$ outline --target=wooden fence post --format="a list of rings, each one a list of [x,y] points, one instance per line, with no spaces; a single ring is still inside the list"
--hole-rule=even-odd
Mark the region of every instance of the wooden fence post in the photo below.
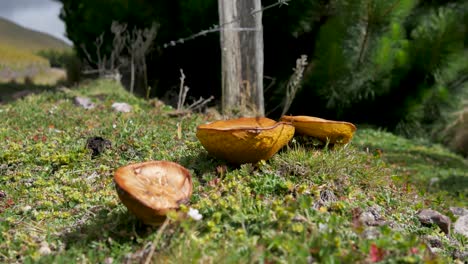
[[[262,16],[260,0],[218,0],[219,9],[222,59],[222,109],[224,114],[230,115],[235,114],[245,116],[264,116],[263,81],[263,39]]]

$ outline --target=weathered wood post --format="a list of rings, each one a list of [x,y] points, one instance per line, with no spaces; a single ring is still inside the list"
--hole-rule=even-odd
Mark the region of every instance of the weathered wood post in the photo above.
[[[222,107],[223,113],[229,115],[236,114],[244,116],[264,116],[263,80],[263,65],[264,61],[263,48],[263,34],[261,4],[261,0],[218,0],[219,9],[222,58]]]

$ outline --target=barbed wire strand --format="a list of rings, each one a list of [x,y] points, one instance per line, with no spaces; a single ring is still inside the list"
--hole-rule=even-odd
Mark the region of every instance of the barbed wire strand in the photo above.
[[[215,25],[210,28],[199,32],[190,36],[176,40],[171,41],[162,45],[165,48],[176,46],[178,44],[183,44],[188,41],[195,39],[202,36],[205,36],[210,33],[218,32],[227,25],[235,23],[241,20],[239,16],[234,19],[230,21],[220,24]],[[293,0],[278,0],[276,3],[266,6],[258,10],[254,10],[250,12],[250,16],[254,16],[259,13],[278,6],[280,7],[284,5],[288,5],[288,1],[289,2]],[[230,30],[237,31],[256,31],[260,29],[255,28],[233,28]]]

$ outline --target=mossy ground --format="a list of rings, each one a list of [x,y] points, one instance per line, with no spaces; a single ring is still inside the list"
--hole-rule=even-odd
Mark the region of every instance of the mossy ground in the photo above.
[[[195,137],[195,129],[198,124],[210,121],[210,116],[196,114],[172,119],[165,114],[171,108],[135,98],[111,82],[99,81],[65,92],[46,91],[0,106],[0,190],[4,194],[0,201],[0,262],[83,263],[138,262],[145,258],[152,244],[155,250],[153,257],[155,262],[185,263],[189,262],[224,263],[268,262],[305,263],[314,260],[323,263],[363,263],[381,260],[388,263],[453,262],[452,253],[467,247],[468,240],[460,235],[451,235],[459,244],[455,245],[436,227],[422,227],[416,217],[417,210],[431,208],[449,215],[449,205],[466,206],[468,166],[465,160],[441,147],[424,141],[410,141],[382,131],[367,129],[359,130],[351,144],[337,149],[309,149],[293,141],[269,161],[253,165],[231,166],[210,157]],[[204,218],[199,221],[188,219],[172,222],[158,235],[158,229],[144,226],[130,214],[118,199],[112,177],[115,169],[126,164],[149,160],[168,160],[180,163],[192,172],[195,190],[189,206],[198,209]],[[112,147],[94,159],[85,147],[87,137],[102,136],[112,142]],[[387,224],[369,228],[358,221],[359,213],[373,207]],[[439,237],[444,245],[439,255],[432,255],[420,238],[429,234]],[[89,96],[97,103],[96,109],[86,110],[74,105],[72,98],[78,94]],[[115,113],[110,106],[116,101],[127,102],[135,108],[131,113]],[[52,251],[44,256],[45,247]]]

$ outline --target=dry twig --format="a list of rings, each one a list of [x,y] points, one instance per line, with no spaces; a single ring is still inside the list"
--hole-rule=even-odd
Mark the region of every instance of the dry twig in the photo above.
[[[289,109],[295,97],[298,90],[299,90],[301,81],[302,81],[303,75],[304,70],[308,63],[307,60],[307,55],[301,55],[301,57],[296,60],[296,67],[292,70],[294,71],[288,82],[286,91],[286,95],[282,113],[282,115],[286,114],[286,113]]]

